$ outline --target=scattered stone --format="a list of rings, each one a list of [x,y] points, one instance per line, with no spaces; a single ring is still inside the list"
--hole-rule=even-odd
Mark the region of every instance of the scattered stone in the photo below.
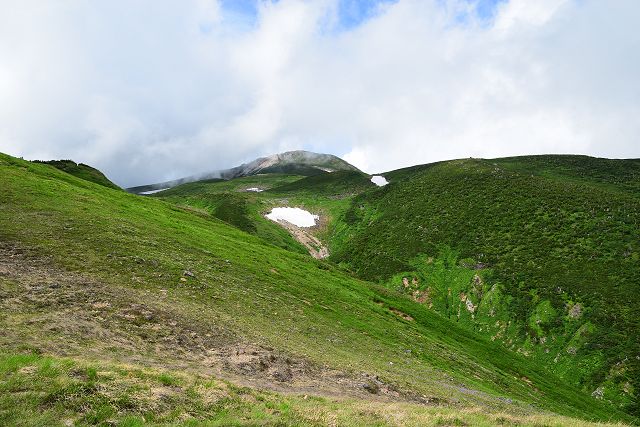
[[[97,302],[92,304],[92,307],[96,309],[103,309],[111,307],[111,304],[108,302]]]
[[[188,270],[184,270],[183,275],[184,276],[190,277],[194,278],[195,277],[194,273]]]
[[[569,317],[573,319],[577,319],[581,317],[583,308],[580,303],[576,303],[570,308],[568,313]]]
[[[591,394],[594,398],[602,400],[604,396],[604,387],[600,386],[595,390]]]
[[[35,366],[23,366],[25,367],[20,368],[18,372],[22,374],[32,374],[36,372],[37,371],[37,367]]]
[[[472,302],[471,300],[467,298],[465,304],[466,302],[466,307],[469,312],[474,313],[476,308],[476,307]]]
[[[378,394],[380,390],[379,386],[376,382],[372,381],[366,382],[368,383],[363,384],[363,388],[367,391],[372,394]]]
[[[414,318],[411,316],[401,311],[394,308],[390,308],[390,311],[399,317],[405,320],[410,321],[414,321]]]

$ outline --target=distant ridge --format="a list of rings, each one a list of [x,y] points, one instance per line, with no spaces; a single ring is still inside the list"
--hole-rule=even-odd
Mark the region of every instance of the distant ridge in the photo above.
[[[127,188],[127,191],[135,194],[174,187],[178,185],[190,182],[213,179],[221,179],[225,180],[264,173],[292,173],[305,176],[309,176],[338,171],[359,171],[359,169],[336,156],[329,154],[316,153],[302,150],[295,150],[259,158],[248,163],[228,169],[218,170],[203,174],[189,176],[175,180],[158,183]]]

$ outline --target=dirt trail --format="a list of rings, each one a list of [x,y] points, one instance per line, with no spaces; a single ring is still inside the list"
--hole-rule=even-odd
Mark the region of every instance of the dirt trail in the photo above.
[[[327,247],[323,245],[323,243],[309,232],[304,229],[284,220],[278,220],[278,223],[290,232],[296,240],[306,247],[312,256],[317,259],[323,259],[329,257],[329,251]]]
[[[67,271],[55,265],[51,259],[37,256],[15,246],[0,242],[0,347],[8,351],[34,351],[45,354],[186,371],[202,375],[214,375],[242,385],[288,393],[300,393],[338,398],[350,397],[380,400],[409,401],[428,403],[430,399],[408,392],[404,392],[368,373],[346,373],[240,338],[222,321],[206,315],[204,307],[189,306],[163,289],[145,290],[105,283],[89,276]]]

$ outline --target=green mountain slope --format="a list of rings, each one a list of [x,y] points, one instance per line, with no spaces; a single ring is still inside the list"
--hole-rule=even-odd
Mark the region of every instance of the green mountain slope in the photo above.
[[[284,184],[271,189],[270,192],[276,194],[289,194],[302,193],[311,196],[315,196],[339,198],[346,198],[360,193],[375,186],[366,174],[356,171],[338,171],[331,173],[326,173],[308,177],[294,181],[288,184]]]
[[[119,189],[119,187],[108,179],[102,172],[88,165],[81,163],[76,163],[71,160],[52,160],[50,161],[36,161],[34,162],[47,164],[79,178],[105,186],[110,188]]]
[[[374,192],[365,193],[355,198],[332,241],[333,259],[348,266],[361,277],[386,283],[466,327],[546,364],[555,372],[597,397],[614,402],[629,411],[639,414],[638,395],[640,384],[640,309],[634,298],[640,284],[640,192],[640,162],[636,160],[612,160],[573,156],[534,156],[491,160],[467,159],[409,168],[384,174],[392,183]]]
[[[157,380],[170,389],[155,390],[178,411],[195,420],[205,420],[217,411],[209,406],[196,406],[205,389],[197,388],[184,403],[181,396],[191,388],[170,376],[132,383],[135,390],[127,393],[125,385],[94,385],[113,376],[102,371],[63,368],[75,364],[127,364],[133,370],[164,368],[207,379],[219,375],[257,385],[266,384],[299,393],[336,391],[361,400],[371,393],[393,399],[476,409],[484,413],[508,413],[515,417],[548,411],[591,419],[625,419],[625,415],[569,385],[523,357],[507,351],[393,291],[354,278],[325,263],[278,248],[205,214],[149,197],[140,197],[86,182],[46,166],[30,163],[2,155],[0,161],[0,209],[1,273],[0,346],[5,353],[0,384],[9,393],[2,393],[0,413],[8,417],[20,408],[42,408],[78,420],[103,403],[106,409],[85,423],[100,422],[145,414],[146,391]],[[286,414],[304,410],[303,398],[287,400],[292,409],[276,406],[284,423],[297,424]],[[57,359],[48,362],[16,356],[26,351],[44,353]],[[258,395],[245,401],[258,412],[266,410]],[[55,368],[59,356],[72,357],[73,364]],[[88,396],[84,407],[76,396]],[[393,423],[386,418],[378,418],[380,424]],[[336,411],[346,410],[338,400]],[[231,404],[238,395],[230,393]]]
[[[328,173],[322,172],[311,176],[271,173],[225,180],[207,180],[184,184],[152,195],[179,205],[200,209],[246,232],[253,234],[274,245],[301,253],[308,253],[306,249],[291,236],[283,227],[264,217],[273,207],[286,206],[296,206],[308,209],[321,216],[320,225],[313,230],[315,234],[324,239],[328,239],[332,232],[335,220],[340,217],[349,206],[350,198],[375,186],[364,173],[353,171],[339,171]]]
[[[259,237],[270,244],[299,253],[306,254],[307,250],[299,243],[283,228],[264,217],[272,205],[271,201],[263,196],[265,190],[302,179],[300,175],[266,174],[255,176],[243,177],[230,180],[207,180],[184,184],[152,195],[180,206],[198,209],[236,227],[241,230]]]

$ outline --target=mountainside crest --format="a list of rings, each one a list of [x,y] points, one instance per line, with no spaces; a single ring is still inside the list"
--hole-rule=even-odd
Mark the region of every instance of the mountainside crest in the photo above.
[[[232,168],[214,171],[202,174],[189,176],[175,180],[152,184],[132,187],[128,188],[127,191],[138,194],[161,189],[171,188],[181,184],[203,180],[218,179],[226,180],[236,178],[255,175],[263,173],[290,173],[300,175],[309,176],[338,171],[359,171],[359,169],[338,157],[334,155],[300,150],[294,150],[262,157],[249,162]]]

